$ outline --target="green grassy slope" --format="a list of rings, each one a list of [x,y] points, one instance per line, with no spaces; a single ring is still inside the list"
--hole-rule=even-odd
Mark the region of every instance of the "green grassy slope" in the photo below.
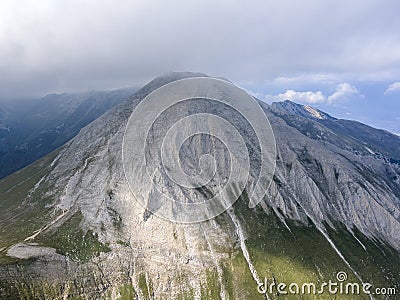
[[[55,200],[45,195],[51,187],[44,184],[34,190],[35,186],[51,169],[51,163],[55,158],[59,152],[59,150],[50,154],[31,165],[7,177],[0,180],[0,249],[9,247],[13,244],[23,240],[33,234],[53,218],[53,213],[54,209],[48,206]]]

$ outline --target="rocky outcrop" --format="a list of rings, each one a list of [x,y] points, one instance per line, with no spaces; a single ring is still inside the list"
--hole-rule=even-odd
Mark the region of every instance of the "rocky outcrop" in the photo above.
[[[0,266],[3,294],[17,292],[20,298],[64,298],[70,295],[91,299],[102,297],[117,298],[128,294],[131,299],[165,298],[212,299],[253,299],[257,294],[257,282],[261,276],[259,252],[265,245],[265,236],[260,234],[247,250],[246,241],[268,227],[257,227],[267,218],[280,220],[270,230],[286,231],[288,240],[298,226],[325,240],[327,249],[336,241],[326,240],[339,223],[345,227],[340,229],[354,235],[356,243],[368,248],[365,241],[370,240],[372,245],[381,244],[398,254],[400,250],[400,164],[387,154],[392,150],[380,155],[373,151],[359,152],[361,141],[343,135],[322,122],[335,119],[323,113],[309,115],[309,107],[299,115],[300,107],[293,109],[260,103],[269,119],[275,135],[277,150],[277,163],[274,177],[264,201],[251,211],[243,194],[239,205],[213,220],[191,224],[175,224],[157,217],[134,199],[124,176],[121,147],[126,124],[134,108],[148,93],[167,82],[195,75],[178,73],[162,77],[151,82],[130,99],[83,128],[77,136],[61,148],[45,166],[49,171],[36,180],[24,197],[25,204],[36,203],[37,199],[46,199],[43,224],[35,229],[37,234],[26,242],[38,244],[4,244],[9,258],[37,258],[30,261],[12,261]],[[238,120],[236,115],[206,101],[181,107],[183,114],[205,111],[221,115],[227,119]],[[203,153],[201,149],[211,141],[194,137],[183,156],[194,165]],[[250,131],[239,119],[243,131],[248,132],[246,143],[254,148],[251,156],[252,176],[256,176],[259,156]],[[171,193],[191,198],[207,199],[207,191],[197,190],[186,196],[173,188],[160,172],[159,180]],[[332,248],[326,252],[333,262],[346,268],[351,264]],[[35,232],[22,233],[20,242],[32,236]],[[252,285],[248,291],[242,287]],[[241,282],[247,275],[249,281]],[[18,227],[18,220],[11,220]],[[249,290],[256,294],[251,297]]]

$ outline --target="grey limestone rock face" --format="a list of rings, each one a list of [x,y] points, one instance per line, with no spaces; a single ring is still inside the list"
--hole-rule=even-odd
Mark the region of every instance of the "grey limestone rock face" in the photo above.
[[[381,239],[391,244],[395,249],[400,249],[399,212],[400,197],[399,180],[400,165],[394,161],[400,153],[400,141],[396,136],[390,134],[390,144],[387,148],[397,149],[397,151],[388,151],[383,155],[368,148],[365,142],[359,140],[357,136],[344,136],[329,124],[312,121],[314,117],[306,118],[297,114],[282,115],[276,107],[280,106],[279,102],[271,107],[268,115],[274,130],[279,151],[278,164],[276,175],[277,179],[274,183],[277,196],[272,201],[280,200],[278,204],[282,211],[299,216],[299,212],[291,210],[297,202],[311,217],[316,223],[341,221],[351,230],[354,226],[368,236]],[[384,137],[389,134],[384,131],[379,131],[364,125],[366,130],[370,130],[370,134]],[[296,120],[291,123],[286,121],[287,117]],[[338,138],[342,139],[341,143],[335,143]],[[288,204],[284,199],[293,199]],[[328,115],[327,119],[335,120]],[[298,109],[298,105],[291,103]]]
[[[213,220],[191,224],[172,223],[157,217],[136,201],[125,179],[122,161],[122,143],[126,125],[135,106],[151,91],[168,82],[182,78],[203,75],[178,73],[162,77],[151,82],[131,98],[100,117],[82,129],[78,135],[62,147],[51,163],[49,171],[39,180],[30,192],[33,198],[43,185],[50,186],[43,194],[52,201],[48,203],[52,216],[37,235],[25,242],[35,242],[42,235],[59,231],[67,220],[79,212],[82,216],[78,223],[78,229],[94,236],[110,249],[84,263],[80,264],[47,248],[17,244],[8,249],[8,255],[14,257],[42,257],[26,268],[39,279],[47,276],[43,266],[51,265],[52,257],[62,256],[55,259],[51,269],[59,280],[58,284],[64,286],[61,295],[68,295],[68,290],[82,290],[80,295],[87,295],[84,289],[103,295],[109,292],[110,298],[118,298],[117,287],[123,283],[131,283],[139,298],[147,298],[142,286],[147,284],[150,296],[157,299],[164,297],[171,299],[176,297],[184,290],[193,291],[193,298],[200,299],[210,269],[216,269],[216,280],[221,287],[218,292],[221,299],[229,299],[229,288],[223,280],[223,263],[230,259],[231,253],[243,246],[248,234],[239,223],[247,222],[235,214],[235,208]],[[335,119],[323,113],[299,106],[287,107],[291,103],[269,105],[260,102],[274,132],[277,150],[275,175],[263,201],[257,208],[266,212],[272,209],[282,221],[291,220],[307,226],[311,224],[326,233],[326,226],[334,227],[341,222],[351,233],[355,228],[371,239],[385,242],[400,252],[400,179],[399,147],[391,145],[386,152],[370,149],[355,137],[345,135],[323,121]],[[249,146],[251,170],[250,179],[257,176],[259,161],[255,139],[247,125],[239,116],[205,101],[200,101],[171,110],[170,121],[175,113],[188,114],[192,111],[211,111],[237,124],[243,131],[248,133],[246,142]],[[218,171],[223,179],[229,168],[228,154],[216,140],[195,137],[183,146],[181,157],[190,167],[187,172],[195,172],[201,155],[209,152],[210,146],[218,158]],[[154,180],[178,198],[196,199],[200,201],[214,191],[200,190],[189,192],[174,187],[163,172],[159,172]],[[3,278],[15,278],[19,272],[9,266],[7,275],[2,274]],[[400,138],[392,136],[393,143],[400,146]],[[76,286],[65,283],[71,278]],[[168,120],[157,125],[169,125]],[[373,131],[374,135],[387,133]],[[257,281],[257,274],[253,273],[253,278]]]

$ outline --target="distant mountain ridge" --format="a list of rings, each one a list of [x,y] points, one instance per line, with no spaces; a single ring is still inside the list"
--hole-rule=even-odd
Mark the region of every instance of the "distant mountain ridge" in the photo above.
[[[304,105],[298,104],[289,100],[284,100],[286,101],[278,102],[274,102],[272,103],[272,107],[276,108],[286,112],[287,113],[300,116],[307,118],[324,120],[326,119],[331,120],[335,120],[337,119],[333,117],[326,113],[312,107],[312,106],[308,105]]]
[[[133,95],[136,90],[135,88],[124,88],[110,91],[96,91],[81,93],[50,94],[40,99],[13,101],[0,101],[0,178],[4,177],[26,166],[49,153],[63,144],[77,134],[79,130],[111,108]]]
[[[288,114],[306,118],[315,122],[317,122],[330,130],[347,138],[352,140],[355,144],[352,146],[355,146],[354,151],[357,151],[361,154],[370,154],[383,155],[388,159],[400,160],[400,137],[383,129],[377,129],[359,122],[343,119],[338,119],[333,117],[328,114],[313,108],[311,106],[298,104],[288,100],[281,102],[275,102],[271,104],[271,109],[279,114]],[[308,131],[309,136],[313,134]]]

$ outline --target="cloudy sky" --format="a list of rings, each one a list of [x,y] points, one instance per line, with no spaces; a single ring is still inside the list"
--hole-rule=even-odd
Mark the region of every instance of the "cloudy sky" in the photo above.
[[[167,71],[199,71],[214,76],[226,77],[267,102],[288,99],[313,105],[339,117],[359,120],[400,134],[400,2],[396,0],[296,1],[193,0],[145,1],[109,0],[35,0],[0,0],[0,100],[44,95],[51,92],[80,91],[98,89],[102,90],[141,84]]]

